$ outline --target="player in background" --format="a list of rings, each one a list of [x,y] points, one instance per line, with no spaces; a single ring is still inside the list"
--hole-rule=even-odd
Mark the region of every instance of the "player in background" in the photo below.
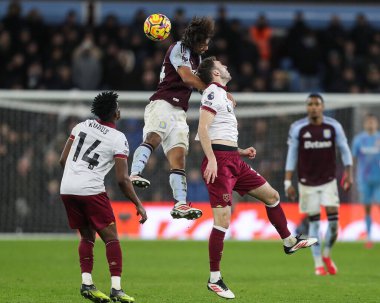
[[[255,158],[257,152],[252,146],[242,150],[238,146],[238,136],[237,123],[232,102],[228,99],[225,85],[230,81],[231,77],[226,67],[213,57],[208,57],[198,67],[198,75],[208,86],[203,93],[201,104],[197,140],[200,140],[205,156],[201,168],[204,180],[208,189],[214,220],[214,225],[209,238],[209,248],[210,278],[207,285],[209,290],[224,298],[231,299],[236,297],[223,282],[220,271],[220,263],[223,250],[225,233],[229,227],[231,215],[232,191],[236,191],[241,195],[247,194],[263,202],[266,206],[266,211],[269,219],[283,240],[285,254],[291,254],[302,248],[313,245],[318,240],[312,238],[308,239],[300,235],[296,237],[292,236],[287,227],[287,220],[280,204],[280,198],[278,192],[272,188],[266,180],[241,159],[241,157]]]
[[[307,99],[307,117],[296,121],[291,125],[288,140],[288,150],[284,185],[287,196],[294,201],[296,197],[296,191],[292,183],[293,172],[297,168],[300,212],[309,215],[309,236],[317,238],[318,242],[312,249],[312,254],[314,258],[316,275],[337,274],[337,268],[331,258],[331,250],[337,238],[338,232],[338,218],[339,200],[336,176],[336,148],[339,149],[345,169],[342,185],[344,190],[349,190],[352,184],[352,157],[343,128],[339,122],[332,118],[323,115],[324,107],[324,100],[320,94],[310,94]],[[328,220],[328,226],[325,238],[323,257],[320,240],[320,211],[321,205],[325,208]]]
[[[373,202],[380,206],[380,133],[378,130],[378,118],[372,114],[367,114],[364,119],[364,131],[354,137],[352,147],[352,151],[356,168],[356,179],[361,202],[364,204],[365,212],[365,218],[367,237],[366,247],[371,249],[373,245],[371,239],[371,227],[372,223],[371,216],[371,206]]]
[[[117,233],[114,214],[108,197],[105,191],[104,177],[115,164],[116,179],[123,194],[134,203],[136,207],[137,214],[141,216],[140,223],[144,223],[148,219],[143,206],[136,194],[129,178],[127,158],[129,154],[129,148],[127,140],[124,134],[115,128],[115,123],[120,117],[120,112],[117,100],[118,96],[115,92],[104,92],[96,96],[92,104],[91,112],[99,118],[98,120],[89,119],[76,125],[73,129],[60,158],[60,163],[64,170],[60,191],[62,200],[66,209],[70,227],[79,231],[81,238],[78,248],[82,275],[82,283],[80,291],[82,296],[94,302],[111,302],[111,300],[121,302],[135,302],[134,298],[127,295],[121,288],[122,253]],[[91,274],[93,267],[93,248],[97,233],[106,245],[106,254],[111,275],[111,288],[110,297],[106,296],[94,286]]]
[[[181,41],[176,42],[170,46],[165,56],[160,75],[160,79],[157,90],[150,98],[150,102],[146,107],[144,116],[143,143],[135,150],[131,171],[131,180],[135,186],[147,188],[151,183],[141,175],[152,153],[161,143],[170,166],[169,182],[173,192],[175,204],[171,212],[172,218],[198,219],[202,214],[201,210],[194,208],[187,204],[187,187],[185,167],[185,162],[189,144],[189,128],[186,121],[186,113],[193,88],[203,92],[206,86],[195,73],[201,61],[201,55],[208,50],[208,44],[213,34],[214,24],[210,18],[194,18],[185,30]]]

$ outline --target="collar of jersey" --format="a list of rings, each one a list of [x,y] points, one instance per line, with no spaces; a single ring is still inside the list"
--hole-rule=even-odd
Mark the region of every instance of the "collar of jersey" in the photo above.
[[[211,82],[209,85],[209,86],[213,84],[225,90],[226,92],[227,90],[227,86],[224,86],[217,82]]]
[[[97,121],[99,124],[113,128],[116,128],[116,125],[114,123],[110,122],[103,121],[99,119]]]

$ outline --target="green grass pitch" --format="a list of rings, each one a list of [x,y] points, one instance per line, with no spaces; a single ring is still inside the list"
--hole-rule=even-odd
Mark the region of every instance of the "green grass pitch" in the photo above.
[[[318,277],[314,275],[311,254],[308,249],[304,249],[289,257],[283,253],[281,242],[246,242],[226,241],[222,263],[222,274],[227,285],[232,289],[236,296],[235,302],[345,302],[380,302],[380,244],[376,244],[373,250],[365,250],[362,243],[337,243],[334,252],[334,258],[339,268],[339,273],[335,276]],[[122,247],[124,260],[122,284],[126,292],[135,297],[137,303],[185,303],[204,302],[211,303],[225,301],[206,289],[206,283],[209,275],[207,242],[175,241],[145,241],[123,240]],[[0,240],[0,303],[64,303],[90,302],[78,295],[81,280],[77,252],[77,240]],[[93,277],[98,288],[108,294],[110,284],[104,246],[98,239],[95,248],[95,263]]]

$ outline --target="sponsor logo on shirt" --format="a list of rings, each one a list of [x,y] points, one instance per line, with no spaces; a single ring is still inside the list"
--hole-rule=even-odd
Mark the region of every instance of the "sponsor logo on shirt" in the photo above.
[[[303,138],[310,138],[313,136],[309,133],[311,132],[306,132],[303,136]]]
[[[212,93],[208,94],[207,99],[212,100],[214,99],[214,92],[210,92]]]
[[[318,149],[331,148],[332,146],[332,142],[330,141],[305,141],[304,144],[304,148],[307,149]]]
[[[160,121],[159,126],[161,128],[166,129],[167,125],[168,124],[164,121]]]
[[[232,111],[232,107],[229,105],[227,105],[227,111],[231,113]]]
[[[213,103],[209,101],[205,101],[204,104],[207,105],[212,106]]]

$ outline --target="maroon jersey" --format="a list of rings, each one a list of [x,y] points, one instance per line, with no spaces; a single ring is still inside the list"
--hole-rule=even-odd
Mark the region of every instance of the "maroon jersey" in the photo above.
[[[309,186],[316,186],[325,184],[336,178],[336,147],[339,147],[344,165],[352,165],[352,158],[343,129],[339,122],[329,117],[324,117],[322,125],[311,125],[307,117],[293,123],[290,129],[288,142],[289,146],[288,154],[286,164],[286,171],[293,171],[297,162],[298,179],[300,183]]]
[[[190,97],[192,92],[192,88],[186,85],[182,80],[180,76],[177,72],[178,67],[183,66],[187,66],[195,73],[200,63],[201,59],[199,55],[194,54],[179,41],[170,46],[165,56],[160,75],[160,78],[157,90],[150,98],[151,101],[158,100],[165,100],[174,106],[181,107],[187,112]]]

